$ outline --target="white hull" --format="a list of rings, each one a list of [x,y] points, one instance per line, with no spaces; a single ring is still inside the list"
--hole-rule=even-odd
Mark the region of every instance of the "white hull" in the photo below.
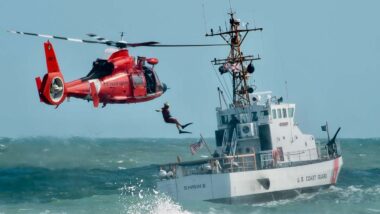
[[[193,175],[159,181],[157,185],[159,191],[164,193],[170,196],[177,201],[194,200],[208,200],[218,202],[234,202],[234,199],[251,198],[262,195],[270,195],[274,200],[274,193],[279,194],[291,191],[322,187],[331,185],[337,182],[338,176],[343,163],[342,157],[336,157],[338,158],[310,164],[289,167],[250,171],[213,174]]]

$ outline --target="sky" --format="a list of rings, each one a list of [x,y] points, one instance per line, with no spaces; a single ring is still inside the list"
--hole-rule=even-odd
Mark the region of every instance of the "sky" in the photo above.
[[[186,43],[221,43],[222,39],[203,36],[211,28],[216,29],[228,22],[229,0],[195,0],[189,1],[167,0],[143,0],[135,1],[117,0],[97,1],[1,0],[0,5],[0,92],[1,96],[0,115],[0,136],[9,137],[47,136],[68,137],[74,136],[95,137],[115,137],[128,138],[141,137],[156,138],[198,137],[200,133],[207,137],[212,137],[216,128],[215,108],[218,104],[217,90],[218,84],[214,68],[209,61],[215,58],[225,58],[228,54],[228,47],[190,48],[131,48],[130,53],[135,56],[155,57],[160,59],[156,69],[161,81],[166,83],[170,88],[162,97],[149,102],[137,104],[109,105],[105,108],[93,108],[92,103],[76,99],[64,103],[57,109],[39,102],[34,78],[46,74],[46,67],[43,46],[44,39],[10,34],[5,31],[10,29],[86,39],[85,33],[94,33],[118,41],[120,32],[125,32],[125,39],[130,42],[155,41],[167,44]],[[324,0],[314,1],[294,0],[281,1],[231,0],[231,6],[242,22],[249,22],[251,27],[264,27],[263,32],[250,33],[243,47],[244,54],[260,54],[262,60],[255,62],[254,83],[260,91],[271,90],[275,95],[286,97],[285,102],[296,103],[296,121],[303,132],[320,137],[326,136],[319,128],[327,120],[333,132],[337,127],[342,126],[341,136],[348,138],[365,138],[380,137],[379,93],[380,89],[380,30],[378,26],[380,2],[375,0],[358,1],[334,0]],[[86,75],[91,68],[93,61],[104,56],[105,47],[100,45],[71,43],[66,41],[52,41],[65,80],[70,81]],[[154,111],[166,101],[170,102],[172,115],[184,123],[191,121],[195,124],[187,129],[195,134],[183,136],[179,135],[174,125],[165,124],[160,113]]]

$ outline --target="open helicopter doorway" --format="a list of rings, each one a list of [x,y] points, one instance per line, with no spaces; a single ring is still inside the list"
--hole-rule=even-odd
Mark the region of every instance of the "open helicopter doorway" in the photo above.
[[[146,81],[146,85],[147,93],[149,94],[156,93],[156,89],[157,83],[156,78],[153,72],[153,69],[145,66],[143,66],[144,76]]]

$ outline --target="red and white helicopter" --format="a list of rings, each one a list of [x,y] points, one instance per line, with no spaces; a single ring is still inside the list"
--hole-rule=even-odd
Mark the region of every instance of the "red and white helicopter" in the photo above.
[[[47,72],[41,80],[40,76],[35,78],[39,95],[41,102],[58,107],[66,98],[73,97],[83,99],[88,101],[92,100],[94,107],[98,107],[99,103],[102,103],[104,108],[107,104],[122,103],[136,103],[149,101],[161,96],[167,90],[167,86],[159,80],[158,76],[154,70],[154,66],[159,62],[157,58],[136,57],[131,56],[127,48],[144,46],[155,47],[191,47],[214,46],[220,46],[225,44],[206,44],[184,45],[163,45],[153,41],[138,43],[129,43],[123,40],[123,32],[121,35],[121,41],[111,41],[93,34],[87,34],[92,40],[79,39],[42,34],[15,31],[11,30],[10,33],[41,37],[51,39],[58,39],[83,43],[101,44],[114,47],[116,48],[108,59],[98,59],[93,62],[93,66],[90,72],[85,76],[79,79],[68,82],[65,82],[62,74],[52,45],[49,40],[44,43],[47,67]]]

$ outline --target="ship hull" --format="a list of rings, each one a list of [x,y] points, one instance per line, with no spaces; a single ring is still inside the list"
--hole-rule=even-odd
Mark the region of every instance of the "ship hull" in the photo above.
[[[290,198],[294,198],[298,196],[303,193],[311,193],[319,191],[325,189],[329,188],[332,184],[327,184],[327,185],[308,187],[288,190],[284,190],[262,193],[254,194],[242,196],[233,197],[229,198],[214,199],[210,200],[206,200],[214,203],[235,204],[244,204],[263,203],[271,201],[288,199]]]
[[[303,192],[308,192],[317,190],[321,188],[336,184],[343,161],[341,156],[334,159],[326,160],[315,163],[288,167],[269,169],[251,171],[197,175],[193,175],[167,180],[162,180],[157,183],[158,190],[168,195],[178,201],[197,200],[201,200],[224,203],[256,203],[293,197]]]

